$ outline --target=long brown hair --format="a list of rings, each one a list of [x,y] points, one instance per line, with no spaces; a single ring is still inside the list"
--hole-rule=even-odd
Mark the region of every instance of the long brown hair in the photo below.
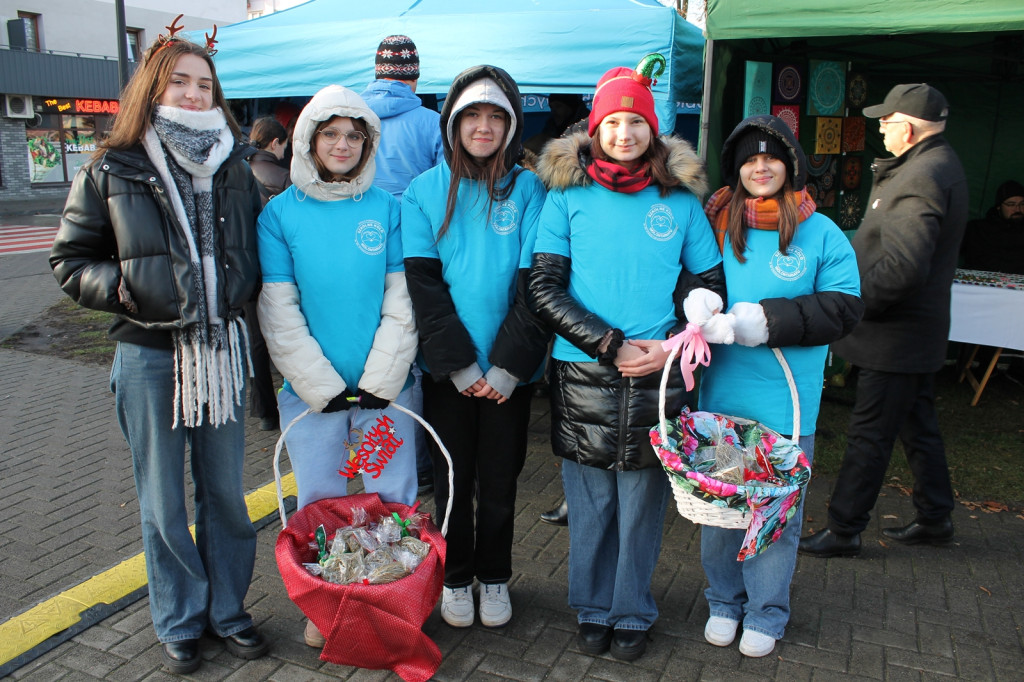
[[[467,108],[463,108],[457,115],[452,126],[454,140],[450,141],[452,150],[450,163],[451,177],[448,192],[444,219],[437,236],[438,241],[447,233],[455,210],[461,178],[477,180],[488,193],[487,217],[489,220],[494,201],[505,201],[511,195],[519,172],[513,173],[506,184],[500,183],[509,170],[505,165],[504,148],[499,148],[482,163],[478,161],[464,149],[461,140],[460,127],[461,119]],[[505,118],[505,127],[503,143],[511,124],[508,111],[501,109]]]
[[[370,151],[371,141],[369,131],[365,121],[359,118],[340,116],[335,115],[321,122],[316,127],[310,139],[310,155],[321,180],[328,182],[341,182],[350,181],[358,177],[360,173],[373,155]],[[362,132],[365,137],[360,153],[360,158],[357,164],[347,173],[343,175],[337,175],[328,170],[318,157],[316,150],[317,141],[316,136],[332,121],[337,118],[349,118],[355,130]]]
[[[649,163],[649,172],[653,182],[659,187],[659,196],[664,197],[670,195],[672,187],[682,186],[682,182],[669,171],[668,166],[669,148],[652,129],[649,147],[637,161]],[[600,145],[600,128],[591,137],[590,152],[592,157],[604,161],[616,162],[609,157]]]
[[[120,107],[109,136],[100,144],[96,156],[101,156],[105,149],[127,149],[139,143],[143,138],[159,100],[166,89],[179,58],[189,54],[202,58],[209,66],[213,81],[212,104],[221,109],[235,139],[240,139],[241,131],[228,106],[218,79],[212,58],[204,47],[183,39],[175,38],[164,43],[157,41],[147,49],[142,62],[138,67],[120,97]]]
[[[771,199],[776,199],[778,203],[779,220],[778,224],[779,250],[783,255],[788,255],[788,249],[800,221],[797,198],[788,171],[783,186]],[[751,197],[741,181],[737,181],[730,204],[726,232],[731,242],[733,252],[738,262],[744,263],[746,259],[743,255],[746,247],[746,236],[747,228],[744,223],[745,201]]]

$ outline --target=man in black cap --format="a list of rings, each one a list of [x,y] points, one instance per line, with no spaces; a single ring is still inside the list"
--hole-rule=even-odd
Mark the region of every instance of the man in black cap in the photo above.
[[[1024,274],[1024,184],[1010,180],[1000,185],[996,192],[994,205],[983,218],[972,221],[968,224],[961,249],[965,267],[972,269],[1009,273]]]
[[[953,538],[953,494],[934,402],[934,374],[944,365],[950,320],[950,289],[968,212],[967,181],[959,159],[943,136],[949,107],[942,93],[924,83],[896,85],[881,104],[863,109],[864,116],[878,119],[885,146],[895,157],[874,160],[874,178],[866,214],[852,241],[858,261],[865,312],[862,320],[848,336],[832,345],[836,353],[860,369],[844,459],[830,502],[828,528],[801,539],[799,552],[815,557],[856,556],[860,551],[860,534],[866,527],[882,484],[896,438],[900,438],[915,480],[912,498],[917,517],[906,526],[882,529],[883,536],[902,543],[942,543]]]

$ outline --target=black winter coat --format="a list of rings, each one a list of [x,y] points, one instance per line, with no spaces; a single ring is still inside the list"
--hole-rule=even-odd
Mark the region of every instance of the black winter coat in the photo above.
[[[257,150],[248,161],[260,190],[263,205],[286,188],[291,184],[289,169],[270,152],[265,150]]]
[[[659,371],[642,378],[624,378],[611,363],[623,341],[622,332],[579,303],[568,291],[572,264],[569,258],[551,253],[535,253],[530,276],[531,305],[555,332],[600,362],[594,363],[554,361],[551,396],[552,410],[552,449],[556,455],[587,466],[622,471],[661,466],[649,441],[649,429],[658,423]],[[546,148],[537,172],[550,190],[591,182],[584,169],[589,157],[589,139],[585,133],[553,141]],[[687,142],[674,138],[663,138],[670,150],[667,167],[685,189],[698,194],[706,190],[704,167]],[[681,269],[673,295],[677,322],[669,332],[677,333],[687,324],[681,303],[694,288],[705,287],[726,298],[724,271],[721,264],[703,273],[693,274]],[[666,397],[666,415],[678,415],[687,399],[678,365],[671,370]],[[599,346],[610,333],[611,341],[606,352],[599,353]]]
[[[898,157],[877,159],[873,165],[874,181],[865,216],[853,239],[861,282],[861,297],[865,305],[864,317],[849,335],[832,345],[836,353],[858,367],[897,373],[931,373],[940,369],[945,359],[950,320],[951,284],[968,215],[968,193],[966,177],[958,157],[942,135],[927,137]]]
[[[85,307],[118,314],[109,334],[114,340],[170,349],[171,331],[199,323],[199,287],[194,283],[188,245],[171,205],[167,191],[141,145],[125,150],[111,150],[76,173],[49,260],[61,288],[74,300]],[[255,223],[261,208],[259,191],[244,157],[248,146],[239,145],[214,175],[213,186],[215,219],[218,225],[216,251],[219,315],[229,320],[241,315],[243,305],[255,297],[260,282]]]

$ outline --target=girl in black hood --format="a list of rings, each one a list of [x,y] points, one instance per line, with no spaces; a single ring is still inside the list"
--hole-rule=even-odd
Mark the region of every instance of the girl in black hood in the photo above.
[[[548,333],[526,305],[526,278],[545,190],[534,174],[515,165],[521,154],[522,109],[518,86],[504,70],[491,66],[477,66],[455,77],[439,118],[446,161],[417,177],[403,195],[402,226],[406,273],[420,335],[425,418],[433,425],[453,457],[453,483],[441,614],[452,627],[468,627],[474,622],[473,581],[480,582],[479,618],[484,626],[503,626],[512,617],[507,585],[512,575],[511,556],[517,477],[524,464],[531,395],[528,383],[537,378],[546,348]],[[438,452],[433,451],[436,509],[444,510],[449,501],[448,468]]]

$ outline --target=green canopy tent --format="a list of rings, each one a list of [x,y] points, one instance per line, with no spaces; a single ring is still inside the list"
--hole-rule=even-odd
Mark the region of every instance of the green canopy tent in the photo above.
[[[867,85],[866,105],[879,103],[895,83],[927,82],[946,94],[951,110],[946,135],[962,159],[969,178],[972,216],[982,215],[994,202],[995,188],[1008,178],[1024,181],[1024,164],[1019,153],[1024,144],[1024,4],[1019,0],[901,0],[777,0],[771,3],[754,3],[743,0],[707,0],[705,82],[702,118],[701,151],[706,154],[713,183],[719,178],[718,154],[725,138],[744,113],[746,61],[807,64],[810,59],[839,61],[853,73],[862,74]],[[859,199],[865,202],[870,180],[870,164],[873,158],[886,156],[876,124],[867,120]],[[809,154],[815,151],[815,121],[802,103],[800,117],[800,143]],[[836,115],[860,116],[860,106]],[[838,218],[839,200],[834,208],[822,211]]]

